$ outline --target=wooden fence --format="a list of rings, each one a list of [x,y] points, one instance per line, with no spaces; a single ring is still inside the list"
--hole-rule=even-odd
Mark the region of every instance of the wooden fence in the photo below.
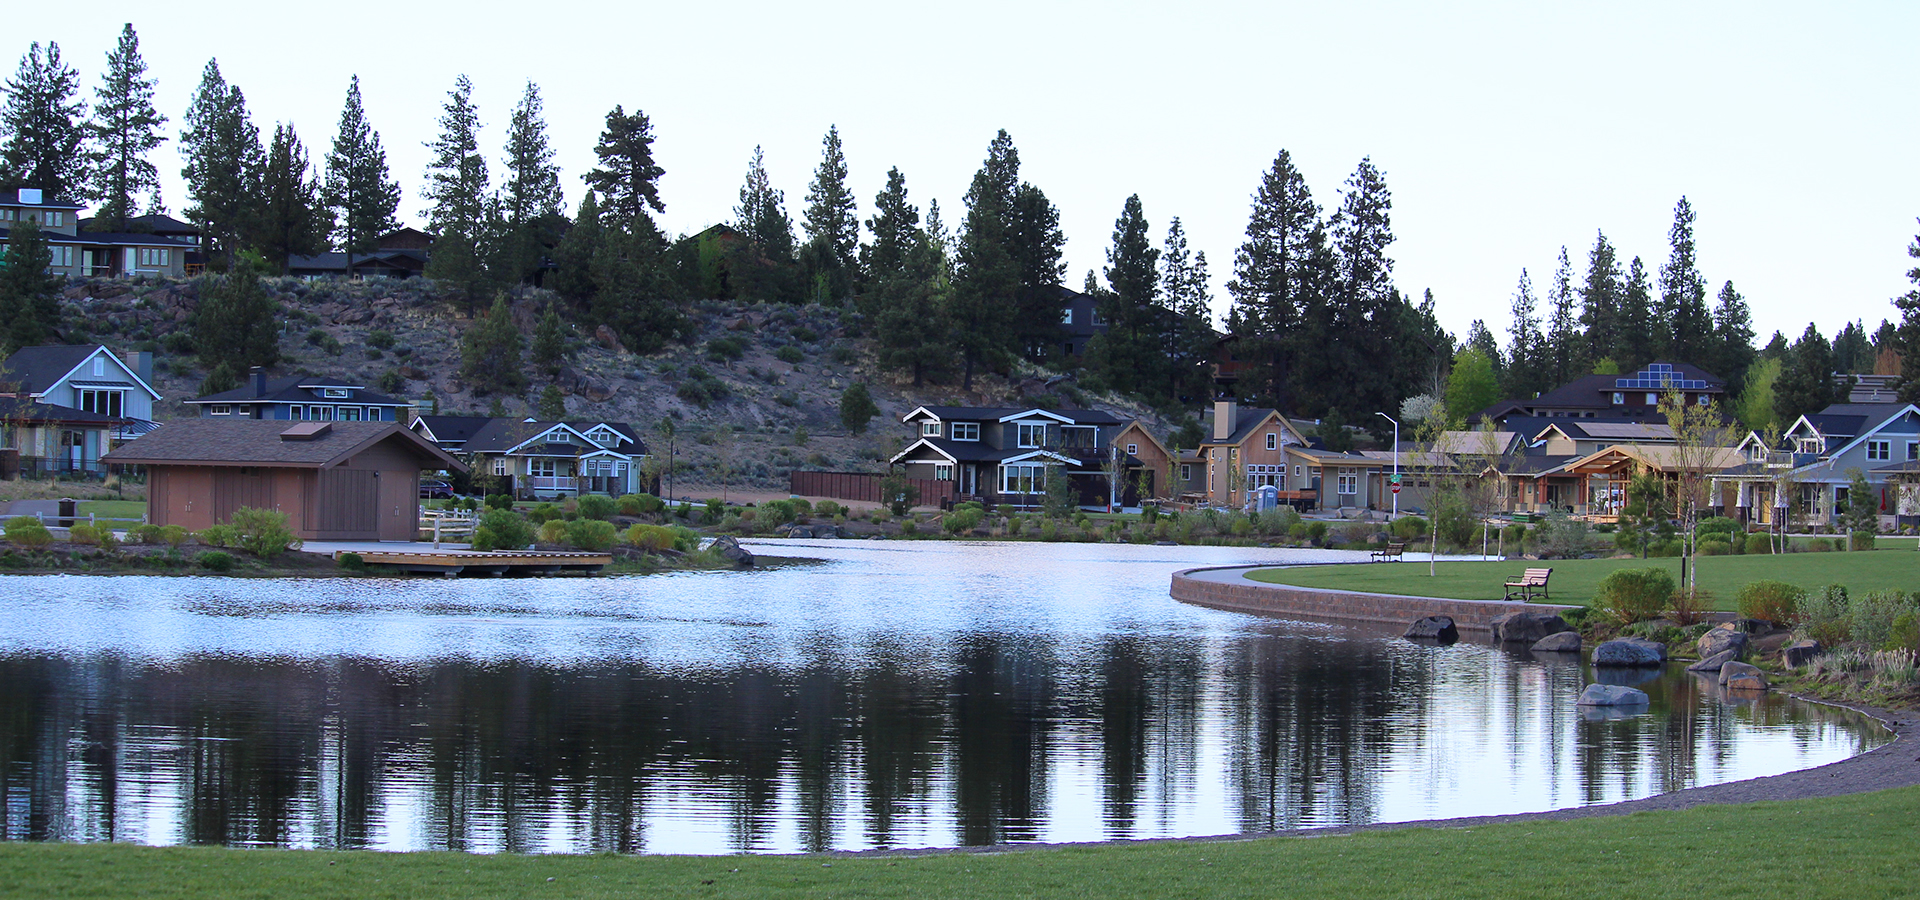
[[[872,473],[805,471],[791,471],[790,476],[790,493],[797,496],[875,503],[886,502],[881,494],[880,483],[886,476]],[[954,481],[928,479],[907,479],[919,489],[919,505],[941,506],[955,498]]]

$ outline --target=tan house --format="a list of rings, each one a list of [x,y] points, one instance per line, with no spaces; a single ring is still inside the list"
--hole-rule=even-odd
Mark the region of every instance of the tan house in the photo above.
[[[147,232],[102,232],[82,228],[77,214],[84,206],[66,199],[48,196],[36,188],[0,189],[0,242],[9,241],[12,229],[21,221],[36,222],[51,252],[50,272],[57,275],[129,277],[136,276],[185,277],[189,252],[197,252],[199,246],[183,238]]]
[[[423,469],[465,471],[462,463],[398,423],[195,419],[172,422],[107,454],[106,462],[146,466],[148,477],[148,521],[197,531],[227,520],[241,507],[273,509],[285,513],[296,536],[304,540],[412,540],[417,533],[419,472]]]
[[[1645,471],[1656,472],[1671,483],[1690,472],[1704,479],[1745,464],[1747,460],[1740,450],[1730,447],[1685,447],[1673,444],[1645,446],[1624,444],[1613,446],[1565,463],[1561,470],[1579,479],[1580,491],[1573,508],[1576,514],[1604,517],[1617,516],[1627,500],[1627,484],[1635,475]]]
[[[1111,445],[1122,449],[1129,458],[1128,469],[1135,483],[1130,488],[1145,488],[1139,491],[1140,499],[1171,499],[1174,493],[1177,473],[1173,471],[1173,459],[1167,447],[1149,432],[1139,420],[1135,420],[1122,427],[1112,440]]]

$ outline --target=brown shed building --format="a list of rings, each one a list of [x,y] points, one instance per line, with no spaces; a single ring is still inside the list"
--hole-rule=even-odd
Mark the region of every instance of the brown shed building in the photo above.
[[[418,529],[418,476],[422,469],[466,470],[463,464],[401,425],[393,422],[309,422],[193,419],[171,422],[111,452],[105,462],[144,465],[148,473],[148,521],[199,530],[228,519],[240,507],[275,509],[287,515],[294,534],[304,540],[413,540]]]

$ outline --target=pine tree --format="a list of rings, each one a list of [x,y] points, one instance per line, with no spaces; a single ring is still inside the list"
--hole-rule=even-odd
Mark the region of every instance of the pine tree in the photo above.
[[[248,230],[248,242],[275,271],[285,273],[290,256],[316,254],[324,248],[332,224],[320,199],[321,186],[317,171],[312,173],[307,151],[290,123],[276,126],[262,173],[254,215]]]
[[[1018,184],[1019,158],[1008,132],[1002,129],[990,144],[988,154],[963,199],[968,211],[956,240],[953,309],[954,341],[963,361],[963,389],[971,390],[976,366],[996,364],[1004,358],[1012,341],[1007,339],[1012,303],[1021,286],[1021,270],[1010,249],[1013,235],[1013,200]],[[937,236],[940,232],[934,207],[930,206],[929,232]]]
[[[49,42],[44,52],[36,41],[22,59],[16,74],[5,85],[6,104],[0,111],[0,134],[7,136],[0,148],[0,188],[38,187],[50,198],[72,199],[84,191],[88,180],[85,155],[86,107],[79,95],[80,75],[63,62],[58,44]]]
[[[1038,187],[1023,181],[1013,194],[1008,252],[1018,279],[1006,331],[1007,350],[1039,363],[1054,354],[1060,345],[1061,287],[1065,272],[1064,249],[1066,238],[1060,226],[1059,211]]]
[[[354,254],[372,251],[379,236],[398,227],[395,215],[402,197],[399,187],[389,176],[386,156],[378,133],[372,129],[365,116],[359,80],[356,74],[350,82],[337,132],[325,161],[324,205],[336,212],[333,218],[337,231],[337,247],[348,255],[349,271]]]
[[[856,253],[859,244],[860,228],[855,197],[847,185],[848,171],[837,127],[831,127],[824,137],[822,159],[810,184],[802,226],[808,239],[809,275],[817,279],[823,278],[828,299],[837,302],[851,294],[857,266]]]
[[[438,123],[441,130],[438,138],[425,144],[433,156],[425,172],[426,184],[421,196],[431,204],[424,212],[430,230],[441,235],[458,232],[477,240],[487,217],[486,200],[489,183],[486,159],[478,149],[478,133],[481,127],[477,109],[472,101],[472,82],[462,73],[449,93]]]
[[[1675,208],[1674,222],[1670,230],[1670,258],[1660,271],[1661,304],[1660,321],[1667,325],[1667,338],[1662,353],[1672,362],[1698,362],[1711,356],[1713,321],[1706,302],[1706,281],[1697,271],[1695,242],[1693,230],[1695,215],[1684,195]]]
[[[1546,382],[1549,387],[1564,385],[1588,369],[1578,341],[1575,291],[1572,285],[1572,269],[1567,249],[1563,244],[1548,297],[1548,307],[1545,329],[1545,368]]]
[[[1624,299],[1624,276],[1620,269],[1615,250],[1603,233],[1597,233],[1596,242],[1590,251],[1586,279],[1580,291],[1583,361],[1596,364],[1606,358],[1618,364],[1619,346],[1623,337],[1621,322]]]
[[[506,220],[516,227],[543,216],[558,216],[564,213],[558,166],[553,162],[555,154],[549,143],[539,87],[529,79],[522,97],[510,116],[505,152],[505,180],[502,186],[502,205]]]
[[[0,359],[23,347],[37,345],[54,336],[59,317],[57,292],[62,281],[47,271],[51,263],[51,253],[47,241],[36,220],[27,217],[12,223],[7,244],[0,256]]]
[[[1202,365],[1209,359],[1215,339],[1212,323],[1210,279],[1205,251],[1190,253],[1182,221],[1175,216],[1171,221],[1162,251],[1161,318],[1163,322],[1161,351],[1170,364],[1166,368],[1165,398],[1175,403],[1205,398],[1208,381]]]
[[[1871,373],[1875,360],[1872,344],[1861,321],[1853,321],[1845,324],[1833,341],[1833,358],[1835,371],[1840,373],[1861,374]]]
[[[648,117],[638,110],[631,114],[625,113],[622,106],[617,105],[606,115],[605,126],[594,149],[600,167],[583,176],[589,187],[600,195],[602,208],[611,220],[625,224],[646,216],[651,224],[649,211],[664,212],[665,206],[659,195],[658,182],[665,172],[654,160],[652,152],[653,135]]]
[[[126,231],[126,221],[136,215],[136,195],[147,193],[147,212],[164,212],[157,168],[146,156],[166,140],[161,131],[167,120],[152,104],[156,81],[146,78],[147,67],[140,54],[137,36],[129,22],[124,27],[115,49],[107,54],[107,69],[95,93],[93,117],[86,127],[93,148],[88,161],[96,179],[91,197],[97,201],[95,217],[105,231]]]
[[[1630,263],[1620,310],[1618,348],[1616,360],[1622,372],[1636,371],[1655,359],[1659,347],[1663,346],[1667,332],[1658,320],[1653,306],[1652,289],[1647,271],[1641,259],[1636,256]]]
[[[196,350],[204,365],[226,364],[238,373],[254,366],[271,366],[279,360],[278,340],[282,308],[267,294],[250,254],[239,254],[228,273],[211,278],[190,324]]]
[[[608,228],[591,264],[596,285],[590,311],[591,319],[608,326],[631,352],[642,354],[654,353],[670,341],[682,339],[691,334],[692,326],[680,304],[678,285],[664,271],[661,261],[663,240],[645,215],[632,220],[629,231]]]
[[[1498,376],[1503,376],[1506,368],[1506,362],[1500,350],[1498,340],[1483,320],[1475,319],[1470,325],[1461,349],[1471,349],[1479,351],[1488,361],[1490,370]]]
[[[1537,315],[1537,304],[1528,272],[1523,268],[1511,306],[1510,338],[1506,354],[1505,388],[1510,397],[1531,398],[1548,387],[1543,369],[1544,348]],[[1469,411],[1449,408],[1451,412],[1464,413]]]
[[[566,352],[565,328],[554,306],[549,306],[536,328],[533,339],[531,351],[532,361],[550,375],[557,375]]]
[[[765,257],[776,263],[786,263],[793,259],[794,238],[791,221],[784,209],[784,192],[772,187],[765,167],[762,148],[757,145],[752,156],[744,183],[739,193],[739,204],[734,210],[736,228],[760,247]]]
[[[590,307],[596,288],[591,264],[604,239],[604,228],[595,192],[589,190],[583,198],[572,227],[554,249],[555,268],[547,285],[563,298],[581,308]]]
[[[567,413],[565,398],[559,386],[555,384],[548,384],[543,390],[538,399],[535,412],[537,418],[542,421],[561,421],[566,419]]]
[[[889,170],[886,185],[875,197],[875,214],[866,223],[873,236],[872,243],[859,247],[861,275],[871,294],[873,285],[901,269],[915,245],[926,238],[919,229],[919,212],[909,201],[903,173],[896,167]],[[863,296],[861,311],[872,315],[878,308],[871,298]]]
[[[189,205],[182,214],[201,229],[207,258],[219,267],[224,267],[248,230],[259,198],[265,155],[260,143],[259,130],[252,122],[241,89],[225,81],[214,58],[204,67],[202,80],[184,119],[186,127],[180,134],[180,149],[186,161],[181,173],[186,182]]]
[[[1292,407],[1285,340],[1302,321],[1316,286],[1324,281],[1324,273],[1316,271],[1318,261],[1325,258],[1325,232],[1320,222],[1320,210],[1287,150],[1281,150],[1255,193],[1245,239],[1235,253],[1233,279],[1226,285],[1232,299],[1227,330],[1241,340],[1242,356],[1253,369],[1258,395],[1284,410]]]
[[[1774,385],[1774,408],[1777,422],[1789,428],[1802,415],[1816,413],[1846,396],[1846,389],[1835,384],[1832,348],[1816,326],[1810,323],[1800,338],[1792,346],[1783,363],[1781,372]]]
[[[1729,386],[1745,384],[1747,371],[1757,358],[1752,344],[1755,336],[1748,307],[1745,300],[1734,288],[1731,281],[1726,281],[1719,293],[1714,314],[1714,357],[1705,363],[1714,366],[1713,373],[1726,380]]]
[[[1326,329],[1317,337],[1301,336],[1315,342],[1320,352],[1309,354],[1309,346],[1299,346],[1294,357],[1306,364],[1311,390],[1302,393],[1301,412],[1327,414],[1336,409],[1396,409],[1402,398],[1394,378],[1410,369],[1397,356],[1408,347],[1397,330],[1403,303],[1392,283],[1392,260],[1386,250],[1394,240],[1391,228],[1391,196],[1381,172],[1365,157],[1347,181],[1340,206],[1328,223],[1337,265]]]
[[[1900,370],[1896,385],[1900,402],[1906,403],[1920,403],[1920,264],[1907,271],[1907,278],[1915,287],[1892,301],[1902,317],[1892,344],[1900,355]],[[1907,247],[1908,257],[1920,261],[1920,234]]]
[[[504,293],[496,296],[491,308],[470,325],[461,339],[461,373],[474,387],[476,393],[517,392],[526,385],[527,380],[521,369],[523,348],[520,331],[515,325]]]
[[[1107,333],[1096,335],[1088,346],[1088,366],[1110,387],[1123,391],[1143,394],[1164,384],[1167,359],[1160,330],[1165,318],[1159,305],[1160,279],[1158,268],[1160,251],[1151,246],[1148,226],[1138,194],[1126,199],[1120,217],[1116,220],[1104,272],[1108,287],[1097,296],[1096,306],[1107,324]]]

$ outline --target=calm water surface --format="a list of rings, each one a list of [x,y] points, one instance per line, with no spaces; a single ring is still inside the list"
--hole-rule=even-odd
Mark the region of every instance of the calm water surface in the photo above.
[[[1732,701],[1677,669],[1635,676],[1654,698],[1650,711],[1622,718],[1587,718],[1572,703],[1591,671],[1470,643],[1439,649],[1372,633],[1192,608],[1168,599],[1168,575],[1181,566],[1314,559],[1314,553],[1095,545],[819,542],[760,545],[760,552],[827,557],[828,565],[757,572],[566,580],[274,580],[56,576],[0,578],[0,834],[9,839],[534,852],[676,852],[789,851],[1178,836],[1512,812],[1606,802],[1822,764],[1875,747],[1885,735],[1861,716],[1772,698]]]

